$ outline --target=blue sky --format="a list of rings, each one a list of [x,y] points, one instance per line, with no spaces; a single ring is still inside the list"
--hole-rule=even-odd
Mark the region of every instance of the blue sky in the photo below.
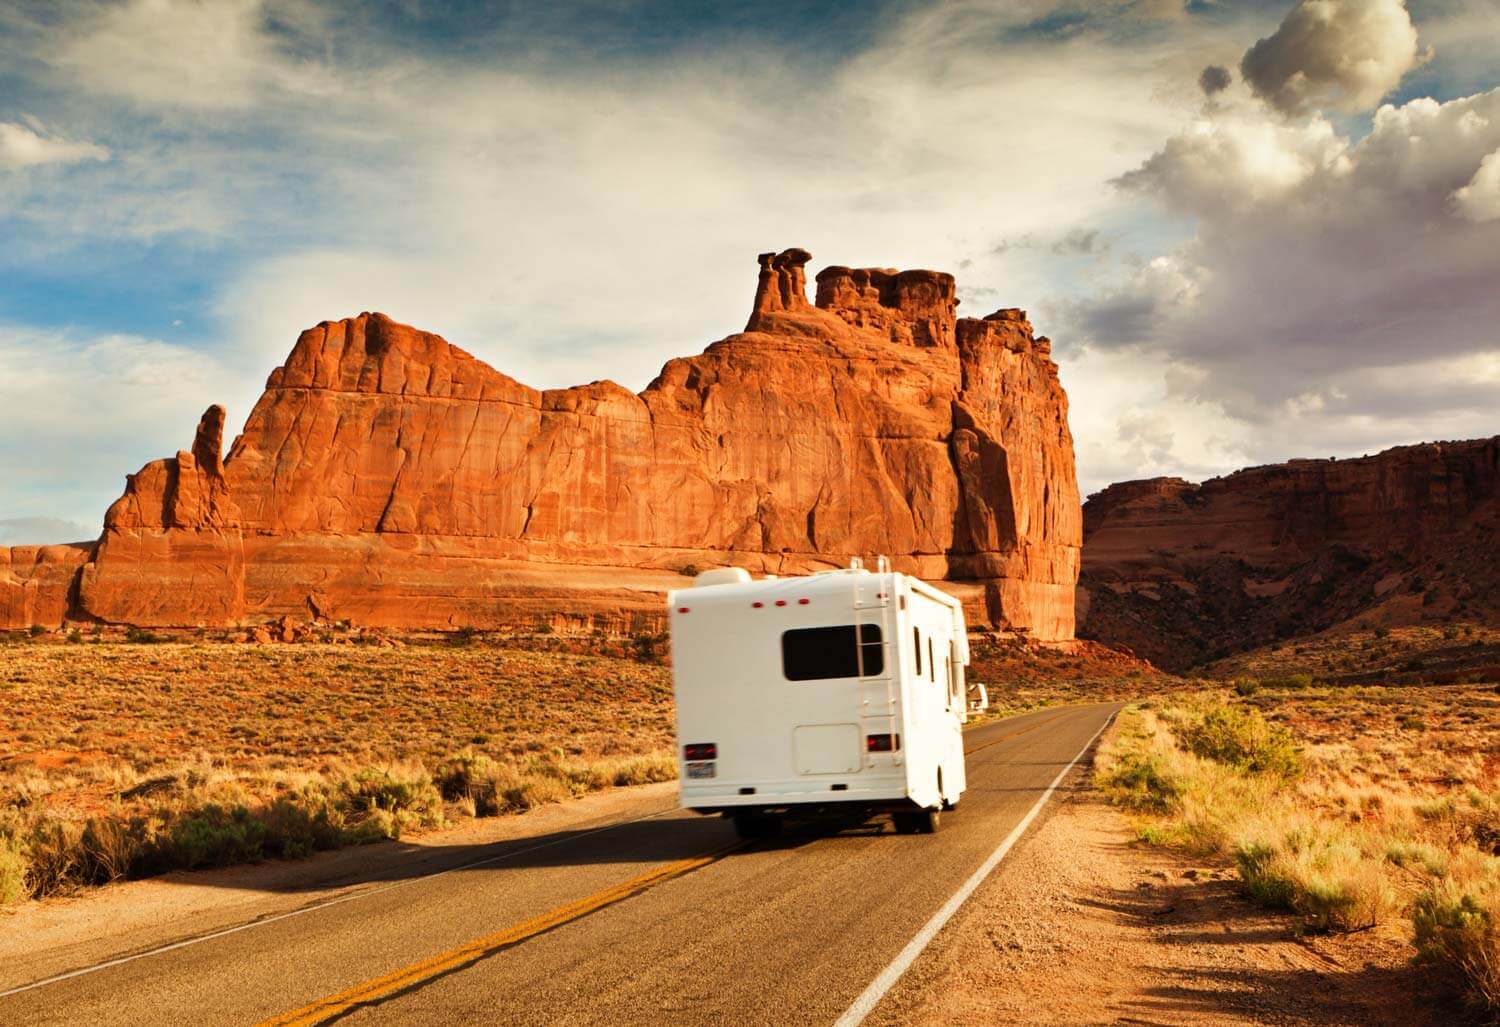
[[[743,325],[759,251],[805,245],[816,263],[942,268],[958,274],[965,314],[1022,305],[1056,342],[1086,489],[1157,473],[1199,478],[1289,456],[1360,454],[1398,443],[1500,432],[1500,347],[1493,284],[1500,272],[1500,155],[1500,67],[1500,0],[1331,0],[1314,19],[1299,4],[1170,1],[721,5],[683,2],[318,4],[299,0],[68,0],[0,8],[0,327],[0,545],[91,537],[129,471],[187,445],[201,410],[222,401],[235,429],[302,327],[373,308],[437,333],[540,388],[608,377],[640,389],[670,356],[694,352]],[[1231,71],[1228,89],[1207,97],[1198,74],[1211,63]],[[1240,62],[1259,39],[1262,46],[1247,82]]]

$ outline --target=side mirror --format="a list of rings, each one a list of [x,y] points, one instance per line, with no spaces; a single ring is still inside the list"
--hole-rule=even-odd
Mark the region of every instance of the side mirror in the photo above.
[[[968,709],[969,713],[981,713],[989,710],[989,701],[986,687],[981,682],[970,685],[969,690],[971,696]],[[977,692],[977,697],[973,694]]]

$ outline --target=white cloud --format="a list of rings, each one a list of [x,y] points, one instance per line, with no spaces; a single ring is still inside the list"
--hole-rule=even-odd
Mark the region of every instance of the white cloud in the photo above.
[[[1368,135],[1355,145],[1318,116],[1286,121],[1249,103],[1213,108],[1122,181],[1157,198],[1168,211],[1194,217],[1198,228],[1192,241],[1145,266],[1122,287],[1060,309],[1086,345],[1177,369],[1167,397],[1223,414],[1218,431],[1257,461],[1368,451],[1397,443],[1490,434],[1500,429],[1500,382],[1475,370],[1492,366],[1500,320],[1500,222],[1485,219],[1491,159],[1500,143],[1500,89],[1443,103],[1426,98],[1378,110]],[[1127,431],[1119,445],[1135,445]]]
[[[1453,195],[1457,209],[1464,217],[1474,222],[1485,222],[1500,218],[1500,149],[1485,156],[1472,178],[1466,185],[1455,191]]]
[[[1368,110],[1397,86],[1404,75],[1418,63],[1418,37],[1402,0],[1300,0],[1272,35],[1260,40],[1244,54],[1240,72],[1255,93],[1283,112],[1297,114],[1324,107],[1353,112]]]
[[[372,308],[443,335],[525,382],[546,388],[608,376],[640,388],[667,358],[694,351],[744,324],[759,251],[803,244],[822,262],[955,269],[968,315],[1019,304],[1058,342],[1086,487],[1157,472],[1201,477],[1250,462],[1343,452],[1438,435],[1482,434],[1498,387],[1468,364],[1494,345],[1496,245],[1486,158],[1500,149],[1494,96],[1382,108],[1357,144],[1342,120],[1269,114],[1238,81],[1205,100],[1196,80],[1206,63],[1230,64],[1248,40],[1271,32],[1262,12],[1148,24],[1135,14],[1180,13],[1182,4],[1063,5],[1078,23],[1056,35],[1030,32],[1057,4],[962,2],[905,11],[856,56],[818,65],[738,40],[733,49],[558,62],[539,54],[484,63],[402,50],[292,0],[129,0],[35,29],[25,40],[54,71],[50,89],[78,93],[99,121],[69,130],[113,143],[119,158],[88,170],[91,189],[68,192],[36,175],[0,203],[39,227],[30,240],[190,239],[235,268],[210,301],[221,322],[212,354],[152,340],[0,333],[0,373],[17,372],[14,396],[0,384],[0,437],[30,437],[30,448],[0,444],[0,475],[27,485],[0,514],[97,519],[125,472],[185,445],[204,406],[224,401],[235,426],[302,328]],[[1348,3],[1299,4],[1262,56],[1281,106],[1367,107],[1402,76],[1405,9],[1381,0],[1357,18]],[[1130,21],[1123,38],[1096,27],[1112,17]],[[1424,384],[1403,394],[1390,379]]]
[[[0,519],[0,546],[16,546],[46,544],[53,544],[64,541],[82,541],[98,538],[101,527],[96,523],[90,524],[47,517],[20,517]]]
[[[147,462],[190,447],[198,418],[209,404],[233,391],[238,374],[214,355],[151,339],[125,335],[81,336],[64,332],[28,330],[0,324],[0,406],[7,427],[0,434],[0,464],[10,485],[0,495],[0,522],[23,521],[28,542],[67,541],[96,536],[105,508],[122,492],[124,477]],[[38,530],[37,518],[94,528],[80,535],[72,527],[50,534]]]
[[[49,59],[82,88],[151,109],[246,110],[268,90],[318,91],[322,70],[319,64],[299,61],[280,52],[270,26],[273,19],[305,23],[310,10],[289,0],[130,0],[101,6],[70,27]]]
[[[1298,188],[1319,172],[1338,174],[1346,169],[1347,141],[1336,134],[1332,124],[1320,118],[1290,123],[1267,119],[1256,106],[1238,105],[1212,109],[1172,138],[1140,168],[1120,177],[1123,185],[1165,195],[1175,209],[1201,217],[1228,217],[1285,202]]]
[[[550,387],[608,375],[640,388],[670,359],[742,327],[753,288],[755,253],[794,244],[811,249],[817,262],[953,269],[967,254],[984,254],[962,273],[964,288],[1003,283],[991,307],[1033,303],[1051,287],[1032,259],[991,254],[996,229],[1048,238],[1119,202],[1098,184],[1140,162],[1182,114],[1158,97],[1158,64],[1169,47],[1122,50],[1089,38],[1008,51],[1003,61],[974,40],[994,36],[1012,14],[975,3],[912,15],[868,51],[839,66],[808,69],[767,51],[683,58],[565,77],[528,71],[402,65],[398,73],[345,71],[342,92],[306,124],[308,153],[335,197],[319,244],[257,263],[220,300],[225,321],[275,361],[307,324],[372,308],[440,333],[530,384]]]
[[[28,117],[25,123],[0,122],[0,168],[18,169],[48,164],[64,164],[85,161],[106,161],[110,159],[110,151],[105,147],[86,142],[70,140],[50,133],[40,121]]]

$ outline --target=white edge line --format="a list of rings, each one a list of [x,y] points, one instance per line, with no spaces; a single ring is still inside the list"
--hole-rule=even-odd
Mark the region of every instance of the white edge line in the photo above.
[[[402,887],[433,880],[454,873],[498,862],[628,825],[645,821],[676,811],[678,807],[604,826],[569,837],[539,844],[377,887],[348,892],[328,900],[234,926],[55,975],[0,992],[2,999],[153,956],[193,946],[245,931],[325,909],[349,901],[370,897]]]
[[[1007,855],[1038,815],[1062,781],[1084,755],[1116,715],[1113,710],[1072,760],[1056,777],[1021,821],[1014,827],[997,848],[932,917],[835,1022],[834,1027],[858,1027],[880,1001],[899,980],[963,904]]]

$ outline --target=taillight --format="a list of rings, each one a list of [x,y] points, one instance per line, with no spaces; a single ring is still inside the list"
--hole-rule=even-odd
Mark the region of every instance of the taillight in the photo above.
[[[685,761],[699,761],[716,759],[716,743],[687,744],[684,748]]]
[[[873,734],[867,736],[867,752],[892,752],[900,749],[899,734]]]

